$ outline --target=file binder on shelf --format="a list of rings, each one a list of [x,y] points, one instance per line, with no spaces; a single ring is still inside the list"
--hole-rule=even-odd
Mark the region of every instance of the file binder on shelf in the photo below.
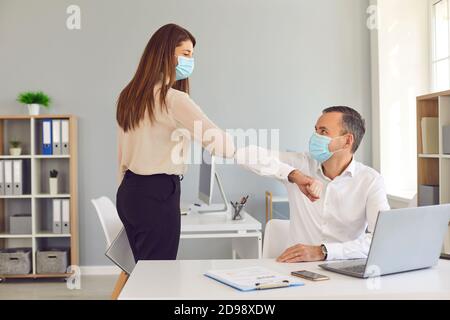
[[[0,195],[5,195],[5,188],[4,171],[4,161],[2,160],[0,160]]]
[[[42,154],[45,155],[51,155],[53,154],[52,141],[52,120],[48,119],[46,119],[42,121],[42,137],[43,141],[42,142]]]
[[[70,234],[70,200],[68,199],[63,199],[62,202],[62,233],[65,234]]]
[[[69,120],[61,120],[61,154],[65,155],[69,155],[70,154],[70,150],[69,131]]]
[[[22,195],[23,193],[23,160],[13,160],[13,194],[16,195]]]
[[[62,233],[61,218],[62,218],[61,213],[61,199],[53,199],[53,233],[57,234],[61,234]]]
[[[5,186],[4,184],[5,190],[5,195],[13,195],[13,169],[12,160],[4,160],[4,172]]]
[[[422,139],[422,154],[439,154],[439,122],[437,117],[425,117],[421,119]]]
[[[52,140],[53,154],[56,155],[60,155],[61,153],[61,120],[56,119],[52,119]]]
[[[304,285],[304,283],[293,277],[289,276],[285,276],[279,273],[264,268],[255,266],[257,267],[250,267],[237,269],[208,271],[205,275],[206,276],[241,291],[249,291],[291,287]]]

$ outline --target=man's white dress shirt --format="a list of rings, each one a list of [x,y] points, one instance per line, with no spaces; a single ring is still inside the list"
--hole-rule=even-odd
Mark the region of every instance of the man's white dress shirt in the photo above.
[[[236,157],[238,163],[258,174],[264,176],[274,177],[283,182],[287,189],[290,209],[290,231],[289,240],[290,246],[298,244],[313,245],[325,245],[328,251],[327,260],[335,260],[367,258],[374,229],[379,211],[384,210],[389,210],[389,206],[382,176],[373,169],[353,160],[341,175],[332,180],[324,175],[321,164],[312,158],[309,153],[280,153],[272,152],[254,146],[237,150]],[[301,192],[297,185],[288,181],[288,175],[297,168],[304,174],[323,182],[323,189],[319,200],[313,203]]]

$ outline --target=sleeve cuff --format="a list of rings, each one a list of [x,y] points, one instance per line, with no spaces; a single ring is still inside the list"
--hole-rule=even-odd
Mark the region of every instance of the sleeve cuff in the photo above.
[[[344,259],[343,249],[343,245],[340,243],[324,243],[324,244],[327,249],[328,254],[326,260],[329,261],[336,260],[340,260]]]
[[[277,172],[277,176],[279,179],[287,182],[289,174],[293,171],[297,169],[293,167],[284,163],[280,162],[279,165],[279,169]]]

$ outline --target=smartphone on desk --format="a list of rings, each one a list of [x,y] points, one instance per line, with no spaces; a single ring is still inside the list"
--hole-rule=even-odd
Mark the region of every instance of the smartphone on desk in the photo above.
[[[305,279],[313,281],[320,281],[329,280],[329,277],[327,276],[312,272],[304,270],[300,270],[302,271],[295,271],[291,273],[291,275]]]

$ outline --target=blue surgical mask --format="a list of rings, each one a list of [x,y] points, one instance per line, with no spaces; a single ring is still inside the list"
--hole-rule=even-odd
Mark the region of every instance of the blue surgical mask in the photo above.
[[[333,152],[332,153],[329,149],[329,145],[333,139],[329,137],[315,133],[311,136],[311,138],[309,144],[309,151],[312,157],[320,163],[323,163],[330,159],[337,151]]]
[[[176,80],[182,80],[187,78],[190,77],[194,69],[194,58],[189,58],[182,56],[178,56],[178,64],[176,67]]]

